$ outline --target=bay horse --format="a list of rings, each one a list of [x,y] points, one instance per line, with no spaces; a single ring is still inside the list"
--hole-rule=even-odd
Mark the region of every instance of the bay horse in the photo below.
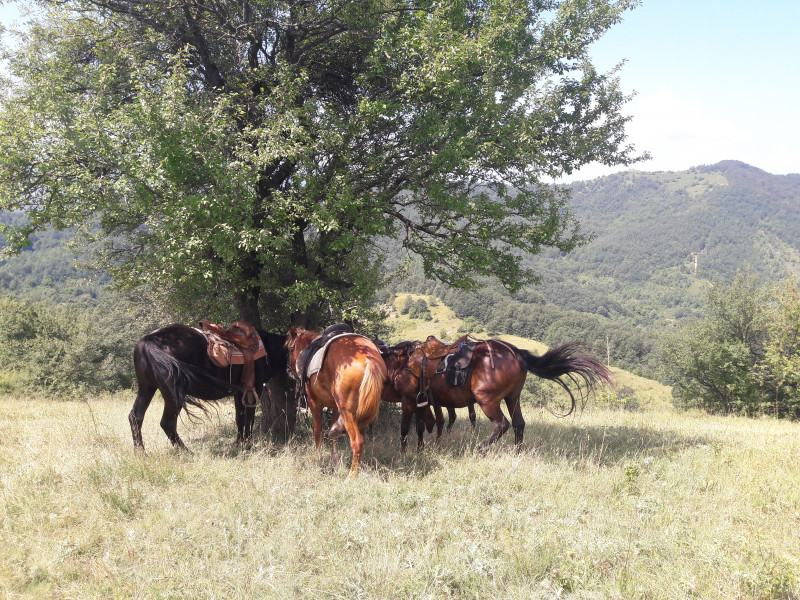
[[[134,350],[134,364],[138,390],[129,418],[135,451],[144,453],[144,446],[141,431],[144,416],[156,391],[160,391],[164,401],[161,427],[173,445],[183,449],[187,449],[177,432],[177,421],[181,410],[196,407],[206,411],[203,401],[215,401],[234,395],[238,444],[248,440],[251,435],[255,416],[255,404],[243,402],[244,389],[239,385],[244,369],[243,365],[220,367],[210,360],[207,352],[208,344],[206,337],[196,329],[182,324],[171,324],[149,333],[138,342]],[[254,360],[254,389],[260,394],[266,382],[274,375],[286,368],[286,355],[283,346],[283,337],[257,329],[268,356]]]
[[[319,371],[304,381],[310,411],[312,415],[316,457],[319,461],[322,441],[322,410],[325,406],[333,411],[332,423],[328,435],[332,442],[332,456],[337,457],[336,440],[346,432],[349,437],[353,456],[348,479],[355,478],[358,474],[363,446],[362,428],[374,422],[378,416],[382,394],[387,382],[386,367],[379,351],[368,338],[354,334],[337,336],[331,340]],[[291,327],[286,339],[289,369],[294,379],[304,378],[304,369],[297,366],[300,355],[313,341],[321,336],[320,332]]]
[[[447,408],[462,408],[477,402],[494,427],[492,434],[480,444],[479,451],[483,452],[508,430],[510,423],[501,410],[501,400],[505,401],[515,433],[515,443],[519,448],[523,442],[525,423],[520,406],[520,396],[528,372],[561,385],[571,397],[573,411],[576,400],[565,379],[583,387],[583,393],[590,393],[599,383],[613,385],[610,370],[596,358],[583,352],[584,342],[569,342],[552,347],[540,357],[501,340],[491,339],[478,342],[471,359],[471,375],[463,386],[451,386],[445,380],[445,374],[434,374],[441,357],[427,361],[426,378],[435,403]],[[420,393],[420,378],[409,370],[411,357],[419,346],[420,342],[403,342],[385,350],[383,355],[389,376],[390,384],[406,404],[417,405],[417,398]]]
[[[385,360],[390,347],[384,342],[376,338],[374,342],[384,358],[390,383],[384,390],[383,401],[401,404],[401,452],[405,452],[407,448],[407,441],[412,416],[417,416],[418,450],[422,450],[424,446],[424,432],[432,433],[434,424],[437,430],[436,440],[440,439],[444,428],[444,419],[441,405],[436,404],[427,406],[423,414],[423,422],[420,426],[420,414],[417,410],[416,393],[411,394],[408,390],[419,389],[419,379],[408,368],[397,368],[396,363],[391,364]],[[447,432],[451,430],[456,419],[455,408],[447,406],[448,415]],[[469,416],[472,427],[475,427],[476,417],[474,404],[468,404]],[[395,348],[416,343],[408,341],[399,343]]]

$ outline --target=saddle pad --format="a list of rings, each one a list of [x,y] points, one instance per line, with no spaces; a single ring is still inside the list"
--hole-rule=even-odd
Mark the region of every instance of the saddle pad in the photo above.
[[[341,333],[334,336],[327,340],[324,345],[311,356],[306,369],[306,377],[309,378],[321,370],[326,353],[329,346],[333,341],[341,337],[348,336],[357,336],[364,337],[359,334],[351,333]]]

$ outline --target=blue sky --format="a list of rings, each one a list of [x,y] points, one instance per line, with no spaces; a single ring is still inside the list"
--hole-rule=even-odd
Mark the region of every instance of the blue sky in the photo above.
[[[649,151],[653,157],[651,161],[639,163],[633,169],[652,171],[678,170],[728,159],[740,160],[774,174],[800,173],[800,0],[643,0],[642,5],[626,14],[623,22],[614,27],[596,45],[593,54],[597,67],[607,70],[623,58],[627,60],[619,75],[623,91],[637,93],[625,112],[634,117],[628,128],[630,141],[639,149]],[[571,179],[583,179],[621,170],[590,165]]]
[[[637,94],[624,111],[634,118],[628,127],[629,139],[639,150],[651,152],[652,160],[636,164],[633,169],[649,171],[682,170],[727,159],[740,160],[774,174],[800,173],[800,0],[644,0],[640,6],[629,13],[597,43],[592,54],[599,69],[608,70],[624,58],[626,62],[619,74],[623,91]],[[566,180],[586,179],[623,170],[592,164]],[[17,15],[13,1],[0,6],[0,22],[6,24]]]

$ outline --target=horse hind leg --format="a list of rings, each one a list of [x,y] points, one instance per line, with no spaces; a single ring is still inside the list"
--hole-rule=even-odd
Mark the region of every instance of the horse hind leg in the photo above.
[[[337,444],[338,439],[346,432],[346,424],[341,414],[340,413],[334,421],[328,432],[328,436],[331,441],[332,447],[332,452],[331,456],[332,462],[337,463],[340,461]]]
[[[483,411],[489,419],[493,426],[493,432],[489,437],[479,445],[478,452],[484,454],[489,450],[487,449],[509,429],[510,423],[503,413],[500,407],[499,398],[497,401],[493,401],[481,403],[481,407]]]
[[[520,395],[521,391],[516,390],[505,398],[506,405],[510,416],[515,435],[515,444],[519,450],[523,443],[525,425],[526,425],[525,421],[523,417],[520,402]]]
[[[179,414],[181,409],[174,400],[169,393],[162,389],[161,391],[164,398],[164,409],[160,423],[162,429],[165,433],[173,446],[177,447],[183,450],[189,450],[181,439],[177,432],[177,423]]]
[[[141,431],[143,422],[144,416],[151,402],[156,390],[155,386],[148,386],[140,384],[133,406],[128,416],[129,424],[130,424],[134,448],[137,454],[143,454],[145,453],[142,435]]]
[[[334,445],[337,439],[346,432],[350,439],[350,443],[353,456],[350,470],[348,475],[348,479],[355,479],[358,475],[360,465],[360,461],[363,450],[364,440],[354,416],[347,412],[341,412],[339,417],[329,431],[329,435]]]

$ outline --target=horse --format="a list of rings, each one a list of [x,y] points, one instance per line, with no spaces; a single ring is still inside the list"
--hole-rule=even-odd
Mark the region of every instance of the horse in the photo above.
[[[479,451],[483,453],[506,432],[510,425],[501,408],[501,400],[505,401],[515,433],[515,444],[519,449],[523,442],[525,423],[520,406],[520,396],[528,372],[560,384],[572,398],[571,413],[576,403],[575,398],[564,378],[584,387],[583,392],[589,394],[599,383],[613,385],[610,370],[596,358],[583,352],[584,342],[569,342],[552,347],[540,357],[498,339],[481,340],[475,345],[470,364],[471,374],[463,386],[451,386],[445,380],[444,374],[434,374],[442,357],[428,360],[424,375],[434,403],[447,408],[462,408],[477,403],[492,423],[493,430],[490,436],[480,444]],[[383,356],[389,375],[390,384],[403,399],[404,405],[417,405],[417,398],[428,390],[420,390],[420,377],[411,372],[412,357],[418,350],[420,342],[403,342],[384,350]]]
[[[291,327],[287,335],[285,346],[288,354],[288,367],[291,375],[303,384],[313,421],[315,456],[319,461],[322,441],[322,410],[324,406],[333,410],[332,423],[328,435],[332,442],[332,457],[337,458],[336,441],[346,431],[349,437],[353,456],[348,479],[354,479],[358,474],[363,446],[362,428],[374,422],[378,416],[382,394],[387,382],[386,367],[379,351],[368,338],[353,334],[341,335],[332,339],[329,344],[319,371],[305,378],[305,366],[297,364],[301,354],[316,339],[322,336],[319,332]]]
[[[417,416],[418,450],[422,450],[424,446],[424,432],[432,433],[434,424],[437,429],[437,442],[441,437],[444,427],[444,419],[441,405],[429,405],[423,413],[423,426],[420,426],[416,400],[417,393],[409,390],[419,389],[419,379],[410,370],[402,368],[392,368],[386,360],[386,353],[390,347],[380,339],[376,338],[372,340],[380,351],[386,364],[390,383],[384,390],[383,401],[401,404],[401,452],[405,452],[407,448],[407,437],[409,432],[412,414]],[[447,406],[448,415],[447,432],[451,430],[456,419],[455,408]],[[468,406],[471,425],[475,427],[476,416],[473,403]],[[396,347],[406,344],[416,344],[416,342],[403,342]]]
[[[134,351],[134,364],[138,390],[129,418],[135,451],[145,453],[141,430],[144,416],[156,391],[160,391],[165,403],[160,425],[174,447],[187,449],[177,432],[177,421],[182,408],[191,414],[190,407],[206,408],[202,401],[215,401],[234,395],[238,444],[246,441],[251,437],[255,414],[255,403],[243,403],[244,390],[240,384],[245,365],[218,366],[208,358],[208,339],[196,329],[182,324],[171,324],[145,335],[136,345]],[[283,346],[283,337],[257,329],[268,355],[254,360],[254,387],[258,394],[271,377],[285,368],[286,356]]]

